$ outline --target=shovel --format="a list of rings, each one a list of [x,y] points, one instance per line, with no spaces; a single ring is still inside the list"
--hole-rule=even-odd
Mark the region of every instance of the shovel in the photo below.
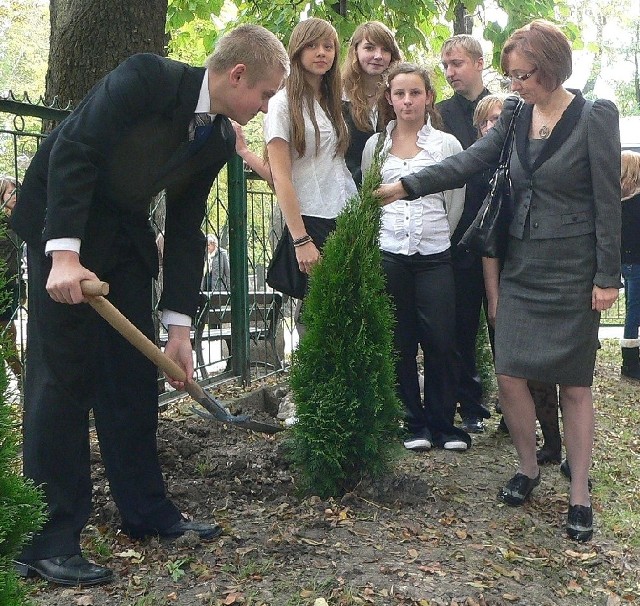
[[[109,285],[105,282],[90,280],[82,280],[81,285],[82,291],[88,302],[95,310],[103,318],[119,333],[159,368],[169,376],[180,381],[186,381],[186,373],[181,367],[150,340],[121,313],[118,309],[105,298],[109,291]],[[253,420],[248,415],[232,415],[216,398],[205,392],[197,382],[189,382],[184,384],[187,393],[203,407],[209,414],[195,410],[199,415],[226,424],[243,429],[270,434],[282,431],[284,427]]]

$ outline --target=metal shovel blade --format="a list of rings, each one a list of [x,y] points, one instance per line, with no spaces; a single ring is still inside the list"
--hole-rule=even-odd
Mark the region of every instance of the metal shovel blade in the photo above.
[[[218,400],[203,389],[196,383],[192,383],[187,385],[187,390],[190,396],[200,404],[208,412],[205,413],[193,407],[192,408],[199,416],[244,429],[263,433],[272,434],[282,431],[285,427],[278,425],[274,425],[254,420],[246,415],[231,415]]]

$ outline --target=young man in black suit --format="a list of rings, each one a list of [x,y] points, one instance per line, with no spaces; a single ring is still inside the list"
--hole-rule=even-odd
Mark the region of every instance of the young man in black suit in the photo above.
[[[476,338],[479,326],[480,313],[485,295],[481,258],[473,253],[458,249],[457,244],[475,217],[488,190],[488,184],[482,175],[477,175],[466,184],[464,211],[451,240],[456,297],[456,338],[459,378],[457,394],[463,430],[476,433],[484,431],[483,419],[489,417],[490,413],[482,404],[482,387],[476,364]],[[445,125],[445,130],[454,135],[465,150],[478,139],[478,133],[473,124],[473,115],[478,101],[489,93],[484,85],[482,75],[484,67],[483,54],[480,43],[472,36],[461,34],[452,37],[445,41],[441,50],[441,62],[448,82],[455,91],[452,97],[437,104]]]
[[[208,194],[215,177],[234,152],[235,138],[230,118],[244,125],[259,112],[267,112],[269,99],[277,92],[290,66],[286,50],[273,34],[258,26],[241,26],[222,38],[202,69],[150,54],[133,55],[94,86],[74,112],[47,137],[31,162],[11,224],[27,243],[29,274],[28,350],[24,397],[24,474],[43,488],[50,518],[15,562],[19,573],[66,585],[92,585],[111,581],[113,572],[82,557],[79,536],[89,517],[91,505],[89,410],[93,411],[102,458],[114,501],[120,510],[123,531],[135,539],[151,535],[172,538],[193,530],[203,539],[211,539],[222,532],[218,525],[189,521],[167,497],[157,452],[157,388],[155,367],[103,321],[84,301],[80,281],[101,279],[110,283],[110,299],[146,336],[153,338],[152,307],[152,278],[158,273],[158,254],[147,216],[152,196],[165,189],[167,204],[164,250],[164,289],[160,304],[169,333],[165,352],[182,366],[191,381],[193,370],[190,324],[197,307],[206,244],[201,229]],[[173,387],[182,388],[184,384],[169,378]]]

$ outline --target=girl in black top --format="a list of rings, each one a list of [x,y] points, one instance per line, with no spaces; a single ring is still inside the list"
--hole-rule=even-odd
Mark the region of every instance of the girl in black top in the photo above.
[[[358,187],[362,181],[361,164],[362,153],[366,142],[373,133],[382,131],[382,124],[379,118],[377,105],[384,88],[384,77],[389,67],[401,60],[402,56],[393,34],[384,24],[376,21],[369,21],[357,27],[351,39],[346,59],[342,71],[344,91],[343,99],[343,114],[349,130],[350,144],[344,159]]]

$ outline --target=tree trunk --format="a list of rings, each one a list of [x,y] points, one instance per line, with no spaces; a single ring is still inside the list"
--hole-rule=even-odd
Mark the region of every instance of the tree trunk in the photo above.
[[[50,0],[51,35],[50,40],[49,63],[46,79],[46,98],[49,102],[55,97],[64,104],[69,101],[76,105],[95,83],[127,57],[138,52],[150,52],[165,55],[165,26],[167,10],[167,0]]]
[[[473,21],[473,17],[467,13],[465,6],[462,2],[458,2],[455,7],[455,14],[453,24],[453,31],[454,35],[463,34],[472,34]]]

